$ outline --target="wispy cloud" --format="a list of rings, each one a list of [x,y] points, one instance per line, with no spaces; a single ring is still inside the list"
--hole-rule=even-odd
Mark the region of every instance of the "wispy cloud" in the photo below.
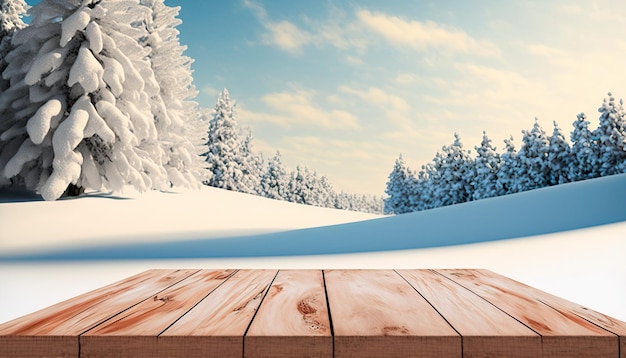
[[[346,86],[340,86],[339,89],[342,92],[355,95],[364,101],[385,108],[390,111],[397,112],[405,112],[411,108],[404,99],[398,96],[389,93],[379,88],[371,87],[365,90],[361,90]]]
[[[394,45],[411,48],[419,51],[440,50],[455,53],[472,53],[480,56],[495,57],[500,55],[500,50],[492,42],[476,39],[459,29],[447,28],[433,21],[425,21],[409,20],[379,12],[372,12],[368,10],[359,10],[356,15],[359,21],[369,30],[380,35]]]
[[[262,39],[265,44],[274,45],[288,52],[295,53],[300,53],[303,46],[311,42],[312,36],[289,21],[281,21],[276,23],[270,22],[264,24],[268,32],[262,35]]]
[[[313,94],[308,91],[296,91],[290,92],[284,92],[272,93],[262,96],[261,100],[267,107],[270,110],[266,112],[255,112],[243,109],[239,111],[240,118],[246,121],[250,121],[267,122],[283,126],[291,126],[296,125],[301,126],[320,127],[330,129],[348,128],[353,129],[359,128],[359,122],[356,116],[344,110],[332,109],[327,109],[313,102]]]
[[[527,46],[528,51],[532,54],[538,56],[545,58],[548,62],[556,66],[563,67],[576,67],[576,62],[571,58],[576,58],[569,54],[565,51],[561,49],[541,44],[532,44]]]
[[[380,120],[386,123],[385,130],[379,134],[386,138],[392,138],[395,140],[414,140],[420,136],[419,123],[417,123],[416,118],[409,103],[403,98],[383,89],[376,87],[370,87],[363,89],[343,85],[338,88],[339,92],[354,96],[360,100],[359,106],[372,108],[373,111],[381,111]]]
[[[277,21],[272,19],[262,5],[251,0],[243,0],[244,6],[250,9],[266,31],[260,36],[263,44],[270,45],[293,54],[300,54],[306,45],[320,46],[330,46],[342,50],[355,50],[359,54],[363,54],[375,41],[372,37],[372,33],[381,37],[393,46],[407,48],[422,52],[433,51],[452,53],[470,54],[483,57],[499,57],[501,53],[499,48],[491,42],[474,38],[464,31],[431,21],[420,21],[407,19],[384,13],[360,9],[348,14],[331,7],[328,18],[312,20],[304,16],[301,24],[285,20]],[[354,55],[346,58],[351,62],[358,63],[362,60]]]
[[[272,21],[267,12],[261,5],[251,0],[243,0],[243,4],[246,8],[250,9],[261,24],[265,28],[266,32],[261,35],[261,39],[264,44],[275,46],[285,51],[296,54],[301,52],[302,48],[313,40],[313,36],[306,31],[300,28],[293,23],[285,20],[279,21]]]

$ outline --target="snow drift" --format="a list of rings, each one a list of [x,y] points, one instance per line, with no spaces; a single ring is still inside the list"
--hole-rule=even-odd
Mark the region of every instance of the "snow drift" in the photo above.
[[[568,184],[414,213],[345,224],[296,230],[231,237],[216,237],[206,238],[199,234],[195,237],[177,238],[168,241],[129,243],[130,238],[124,243],[92,245],[36,252],[5,254],[0,255],[1,260],[71,260],[171,258],[207,258],[315,255],[415,249],[470,244],[559,232],[626,221],[626,211],[623,203],[626,196],[626,175],[612,176]],[[243,227],[247,218],[240,217]]]

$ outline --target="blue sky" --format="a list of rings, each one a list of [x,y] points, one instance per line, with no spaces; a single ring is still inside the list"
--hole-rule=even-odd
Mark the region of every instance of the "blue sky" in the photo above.
[[[244,0],[222,1],[165,0],[166,5],[181,6],[180,41],[188,46],[187,55],[194,58],[194,81],[200,92],[197,100],[203,107],[212,108],[218,91],[226,87],[237,103],[240,124],[251,127],[255,137],[255,148],[267,158],[279,149],[288,168],[303,164],[327,176],[336,189],[381,195],[395,159],[401,152],[411,168],[416,169],[432,159],[441,146],[452,143],[454,131],[459,133],[467,150],[479,145],[484,129],[501,151],[504,139],[512,134],[519,149],[521,142],[521,129],[531,129],[535,116],[547,132],[552,133],[554,119],[567,134],[578,112],[586,112],[594,127],[598,121],[597,109],[609,90],[617,97],[626,97],[626,36],[626,3],[618,1],[397,1],[336,1]]]

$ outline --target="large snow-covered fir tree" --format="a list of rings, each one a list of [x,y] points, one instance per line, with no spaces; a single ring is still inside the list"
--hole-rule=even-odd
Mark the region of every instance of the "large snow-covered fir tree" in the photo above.
[[[472,195],[472,200],[476,200],[493,197],[500,195],[500,191],[497,184],[498,180],[497,174],[500,169],[501,160],[499,155],[487,135],[484,131],[480,147],[475,147],[477,155],[474,161],[474,165],[475,175],[472,182],[472,186],[473,190]]]
[[[154,81],[154,74],[147,56],[149,52],[132,37],[134,30],[125,20],[141,5],[131,1],[71,0],[43,0],[31,9],[32,20],[30,26],[16,33],[12,41],[16,47],[7,56],[8,65],[2,76],[11,80],[11,87],[0,95],[0,113],[8,122],[8,127],[0,135],[0,140],[7,142],[0,157],[0,169],[4,177],[23,181],[26,187],[38,190],[46,200],[58,199],[68,188],[79,187],[117,191],[130,184],[140,191],[152,188],[167,189],[173,181],[164,165],[168,158],[159,139],[150,103],[150,83]]]
[[[8,53],[12,48],[11,41],[14,33],[21,29],[25,28],[26,26],[22,19],[26,12],[28,7],[23,0],[0,0],[0,74],[3,72],[6,67],[7,63],[5,59]],[[1,92],[7,89],[9,82],[5,80],[4,81],[0,75],[0,93]]]
[[[257,193],[258,188],[253,186],[258,184],[258,178],[251,178],[259,173],[251,168],[249,162],[250,154],[248,153],[251,143],[241,140],[241,131],[238,126],[235,105],[231,100],[228,90],[224,89],[218,97],[213,116],[209,123],[207,145],[207,151],[203,154],[211,177],[205,184],[215,187],[246,193]]]
[[[7,90],[10,85],[10,80],[3,77],[2,74],[8,64],[6,57],[13,47],[12,43],[12,39],[15,33],[27,26],[22,19],[28,7],[23,0],[0,0],[0,94]],[[0,116],[0,135],[10,127],[10,122],[6,116]],[[4,149],[8,143],[0,138],[0,171],[2,168],[2,160]],[[0,172],[0,187],[8,185],[11,181],[4,177]],[[0,114],[2,113],[0,107]]]
[[[165,154],[164,165],[175,185],[192,185],[197,183],[202,162],[192,142],[187,138],[198,135],[196,122],[200,121],[200,112],[197,105],[193,100],[198,93],[193,82],[191,67],[193,60],[183,54],[187,47],[181,45],[179,39],[179,31],[175,28],[183,22],[177,17],[181,7],[172,7],[165,5],[163,0],[139,0],[145,9],[141,22],[135,21],[134,24],[140,24],[137,34],[139,43],[150,50],[148,56],[155,78],[156,90],[151,93],[150,102],[161,144]]]
[[[600,113],[599,124],[597,128],[593,133],[593,136],[596,141],[600,151],[598,160],[601,165],[599,169],[600,176],[604,176],[616,174],[625,172],[626,166],[626,132],[625,113],[622,100],[616,101],[610,92],[608,92],[609,99],[604,99],[602,106],[598,110]]]

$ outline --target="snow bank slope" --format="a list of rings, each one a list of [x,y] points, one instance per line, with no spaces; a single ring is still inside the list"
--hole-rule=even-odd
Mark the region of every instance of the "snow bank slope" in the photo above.
[[[0,256],[12,253],[86,246],[104,243],[112,244],[132,242],[136,243],[179,240],[193,238],[229,237],[234,235],[255,234],[351,222],[379,217],[375,215],[301,205],[203,186],[201,190],[175,193],[149,192],[143,194],[125,193],[123,197],[94,194],[85,197],[65,199],[53,202],[44,202],[37,196],[11,192],[0,192]]]
[[[619,175],[540,189],[502,197],[488,199],[421,212],[345,224],[288,231],[220,238],[215,236],[207,238],[201,235],[166,241],[99,245],[95,247],[81,247],[7,257],[3,259],[121,259],[170,258],[208,258],[313,255],[416,249],[469,244],[559,232],[625,221],[626,175]],[[236,219],[246,227],[250,218],[235,211]]]

